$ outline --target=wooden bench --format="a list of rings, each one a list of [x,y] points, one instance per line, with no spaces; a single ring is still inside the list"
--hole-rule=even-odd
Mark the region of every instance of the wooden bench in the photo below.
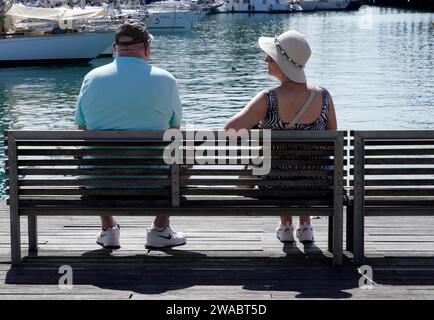
[[[160,214],[206,216],[254,215],[265,216],[278,216],[282,214],[329,216],[329,250],[333,252],[333,265],[342,265],[343,235],[343,151],[344,132],[336,131],[313,132],[293,131],[277,131],[271,133],[271,145],[264,142],[264,131],[251,131],[247,139],[235,139],[236,145],[228,149],[227,144],[234,139],[223,138],[218,140],[219,146],[202,146],[203,142],[208,141],[206,137],[190,138],[195,132],[182,132],[181,154],[194,161],[194,165],[166,164],[163,158],[164,149],[171,141],[164,141],[164,132],[67,131],[6,131],[8,188],[11,226],[11,249],[12,263],[16,266],[21,260],[20,217],[28,216],[29,251],[37,251],[37,216],[105,215],[112,214],[119,216],[132,215],[136,216]],[[258,161],[271,159],[271,172],[266,176],[257,176]],[[221,161],[230,159],[231,163],[204,164],[214,150]],[[223,132],[211,132],[217,136]],[[191,150],[196,152],[192,157]]]
[[[354,131],[350,133],[351,138],[350,159],[353,167],[350,171],[349,183],[354,188],[350,188],[350,199],[347,212],[347,250],[354,252],[354,263],[360,265],[364,263],[364,216],[434,216],[434,131],[423,130],[425,131]]]

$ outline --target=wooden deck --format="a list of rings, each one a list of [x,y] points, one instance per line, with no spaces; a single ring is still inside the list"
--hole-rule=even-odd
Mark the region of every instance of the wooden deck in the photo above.
[[[434,218],[367,218],[366,241],[367,264],[373,268],[375,285],[373,289],[359,289],[360,275],[347,258],[343,267],[334,269],[331,265],[331,255],[327,250],[327,218],[314,219],[317,241],[311,245],[283,245],[276,240],[273,232],[277,219],[268,217],[174,217],[171,224],[188,234],[188,244],[175,250],[147,252],[144,248],[145,230],[152,220],[152,217],[134,217],[120,218],[123,248],[115,252],[100,250],[95,241],[99,228],[97,217],[39,217],[39,257],[27,257],[19,268],[11,268],[10,262],[8,210],[3,200],[0,204],[0,299],[216,299],[309,299],[313,298],[330,299],[434,299]],[[58,271],[61,265],[70,265],[73,270],[73,290],[59,289],[58,282],[60,275]],[[24,243],[28,240],[23,232],[22,238]],[[22,228],[26,230],[25,219]]]

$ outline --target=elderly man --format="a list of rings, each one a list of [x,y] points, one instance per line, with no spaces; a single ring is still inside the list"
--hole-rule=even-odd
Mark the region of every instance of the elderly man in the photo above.
[[[116,53],[116,57],[113,62],[93,70],[85,76],[78,100],[76,112],[76,123],[81,130],[128,130],[132,131],[149,130],[166,130],[170,128],[179,128],[181,120],[181,103],[175,78],[168,71],[152,66],[148,62],[150,57],[152,36],[141,21],[133,19],[129,19],[117,29],[113,48]],[[186,244],[186,238],[183,233],[174,231],[169,224],[169,216],[156,216],[152,227],[148,230],[146,247],[170,247]],[[108,249],[120,249],[120,229],[113,216],[101,216],[102,230],[97,240],[98,244]]]

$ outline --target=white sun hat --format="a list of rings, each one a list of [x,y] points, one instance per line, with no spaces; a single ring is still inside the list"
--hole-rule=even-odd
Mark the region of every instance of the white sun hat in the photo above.
[[[306,76],[304,70],[304,68],[311,55],[311,49],[304,35],[294,30],[290,30],[274,38],[272,37],[260,37],[258,43],[261,49],[273,59],[288,78],[293,81],[299,83],[306,83]]]

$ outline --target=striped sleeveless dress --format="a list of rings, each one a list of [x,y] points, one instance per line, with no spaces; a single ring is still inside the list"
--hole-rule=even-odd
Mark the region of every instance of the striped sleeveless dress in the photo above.
[[[292,127],[288,128],[289,123],[286,123],[279,118],[277,95],[274,89],[270,89],[266,94],[267,112],[266,118],[259,123],[259,129],[284,130],[326,130],[327,126],[329,105],[329,94],[327,90],[321,87],[320,86],[322,97],[322,108],[319,117],[315,120],[307,124],[297,123]],[[271,169],[271,173],[263,177],[265,183],[260,186],[261,189],[284,189],[307,190],[311,190],[313,187],[302,187],[304,186],[290,187],[284,184],[289,179],[293,182],[306,179],[324,179],[324,176],[312,177],[306,177],[302,176],[289,178],[284,176],[273,175],[273,170],[292,170],[296,171],[309,170],[326,170],[328,166],[320,165],[314,165],[310,164],[302,165],[276,165],[272,162]],[[300,157],[283,156],[272,155],[272,160],[283,159],[287,160],[296,159],[300,160]],[[319,150],[320,146],[301,146],[295,150]],[[294,151],[294,147],[289,147],[285,145],[277,145],[272,147],[271,153],[274,150],[282,150],[290,148]],[[266,180],[282,180],[282,185],[267,185]],[[309,157],[309,159],[324,159],[323,155],[315,157]]]

